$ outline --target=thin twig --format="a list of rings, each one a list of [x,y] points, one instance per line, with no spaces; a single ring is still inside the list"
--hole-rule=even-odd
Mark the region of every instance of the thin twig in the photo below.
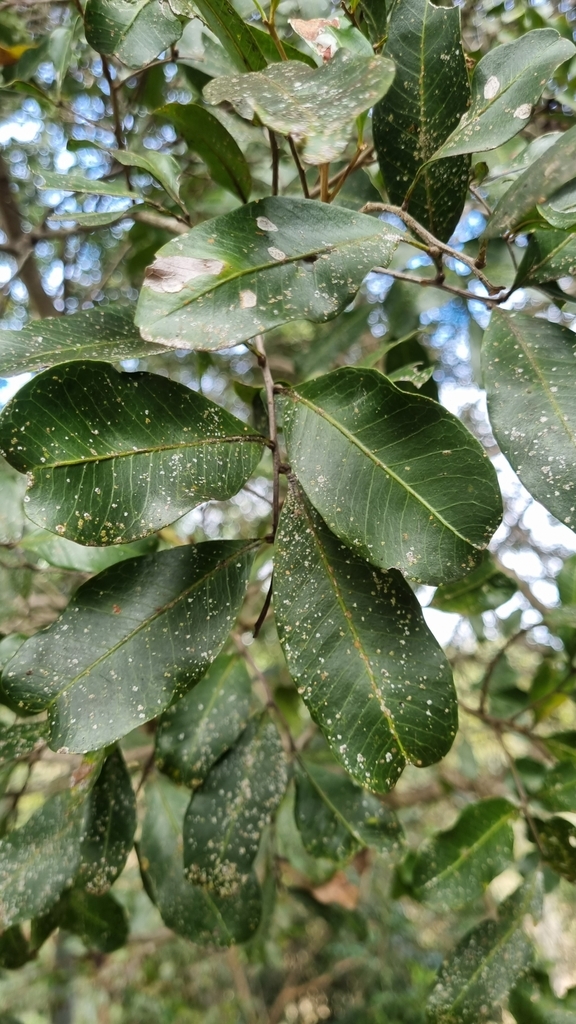
[[[501,657],[518,638],[525,636],[532,627],[528,627],[519,631],[508,638],[504,644],[493,657],[488,665],[483,678],[481,691],[479,708],[482,712],[485,710],[490,683],[495,669]]]
[[[459,707],[467,714],[479,719],[486,725],[496,731],[502,731],[517,734],[526,738],[532,742],[548,760],[551,760],[551,756],[544,743],[543,738],[536,735],[531,728],[522,726],[509,719],[500,719],[487,713],[482,711],[478,708],[473,708],[459,700]]]
[[[523,814],[542,857],[545,861],[546,855],[538,831],[529,807],[528,797],[524,786],[516,767],[514,759],[508,750],[500,731],[495,731],[500,744],[508,762],[521,805]]]
[[[273,460],[273,488],[272,511],[273,515],[272,530],[272,540],[275,536],[278,524],[280,505],[280,470],[281,464],[277,428],[274,388],[274,381],[270,369],[265,349],[262,335],[257,335],[254,339],[253,343],[263,378],[266,393],[269,423],[269,437]]]
[[[267,616],[270,607],[273,591],[273,572],[272,572],[266,597],[262,608],[254,627],[253,632],[254,639],[257,639],[258,636]]]
[[[279,151],[278,144],[275,133],[270,128],[268,131],[269,136],[272,160],[272,195],[278,195],[279,185]]]
[[[339,180],[330,192],[330,202],[338,195],[350,174],[355,170],[365,148],[364,146],[358,148],[356,152],[347,166],[340,176]]]
[[[328,203],[330,202],[329,178],[329,163],[324,163],[319,166],[320,188],[320,198],[321,202]]]
[[[298,173],[305,198],[310,198],[310,194],[306,177],[306,172],[301,162],[292,136],[288,135],[287,138],[291,153],[293,157]]]
[[[356,170],[374,161],[374,150],[372,146],[371,148],[366,149],[360,159],[356,162],[355,167]],[[347,174],[347,166],[345,169],[336,173],[330,178],[328,183],[329,189],[333,190],[337,186],[340,179],[344,174]],[[310,190],[310,198],[317,198],[320,194],[320,185],[317,185]]]
[[[123,150],[126,148],[122,129],[122,124],[117,94],[115,88],[108,61],[104,55],[100,54],[104,76],[108,84],[114,121],[115,133],[118,149]],[[125,167],[125,172],[129,172],[129,168]],[[130,184],[128,175],[127,180],[129,185]]]
[[[467,300],[481,301],[489,305],[497,305],[499,300],[470,292],[440,280],[436,277],[432,278],[418,278],[405,273],[387,268],[375,267],[372,272],[386,274],[396,279],[401,280],[424,287],[434,287],[449,292]]]

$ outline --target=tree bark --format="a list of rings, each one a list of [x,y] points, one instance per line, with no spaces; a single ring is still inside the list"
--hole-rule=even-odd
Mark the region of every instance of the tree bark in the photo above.
[[[39,317],[56,316],[57,312],[50,297],[44,290],[39,270],[35,260],[33,243],[23,230],[20,212],[10,187],[11,183],[7,164],[0,152],[0,214],[3,226],[7,236],[9,244],[18,260],[25,258],[18,274],[27,289],[32,307]]]

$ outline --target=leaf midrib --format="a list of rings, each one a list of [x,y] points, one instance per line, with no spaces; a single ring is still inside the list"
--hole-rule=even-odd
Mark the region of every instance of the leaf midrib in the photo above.
[[[234,435],[225,437],[212,437],[177,443],[151,446],[148,448],[134,449],[106,454],[60,461],[56,463],[37,463],[31,468],[37,470],[56,469],[74,466],[83,466],[90,463],[99,463],[122,458],[143,455],[149,455],[161,452],[182,449],[201,447],[205,445],[232,444],[245,442],[262,445],[266,444],[266,439],[257,435]]]
[[[422,891],[429,890],[438,886],[441,881],[445,880],[458,871],[461,865],[465,863],[470,858],[487,842],[491,839],[493,835],[509,821],[516,813],[515,809],[511,808],[507,813],[500,818],[475,842],[461,853],[459,857],[438,874],[427,880],[423,885],[418,887]]]

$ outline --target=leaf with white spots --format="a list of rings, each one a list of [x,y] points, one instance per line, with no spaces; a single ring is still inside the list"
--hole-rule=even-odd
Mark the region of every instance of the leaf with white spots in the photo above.
[[[158,767],[175,781],[195,789],[201,785],[216,762],[236,741],[246,726],[251,706],[251,681],[244,661],[236,656],[221,655],[212,665],[205,676],[190,693],[166,711],[160,719],[156,735],[155,761]]]
[[[142,68],[178,40],[182,34],[183,24],[172,12],[168,3],[158,0],[88,0],[84,13],[86,38],[90,46],[99,53],[116,57],[130,68]]]
[[[534,875],[499,907],[497,919],[485,921],[467,933],[441,967],[438,980],[427,1005],[429,1024],[477,1024],[494,1019],[501,1009],[502,1003],[512,987],[530,966],[533,955],[533,947],[524,925],[527,915],[538,921],[542,907],[542,883],[539,875]]]
[[[360,788],[348,777],[306,760],[301,765],[296,777],[295,819],[306,850],[314,857],[325,857],[337,862],[346,861],[359,850],[367,846],[382,852],[391,852],[401,848],[403,841],[402,829],[394,813],[383,805],[376,796]]]
[[[449,751],[457,729],[457,706],[451,671],[442,651],[425,624],[418,601],[398,570],[385,572],[364,562],[333,535],[293,483],[283,509],[276,543],[274,600],[278,632],[292,677],[313,719],[317,722],[336,757],[359,784],[379,793],[393,788],[407,762],[420,766],[432,765]]]
[[[552,194],[546,202],[538,206],[538,211],[552,227],[565,230],[573,229],[576,225],[576,181],[572,180]]]
[[[66,610],[52,626],[27,640],[3,671],[2,684],[16,705],[37,712],[48,709],[52,748],[81,752],[98,749],[119,739],[138,726],[158,716],[169,705],[187,692],[204,674],[224,644],[243,600],[257,541],[222,541],[175,548],[120,563],[95,576],[79,589]]]
[[[358,54],[341,48],[334,57],[317,68],[309,68],[300,61],[282,61],[256,73],[214,79],[204,88],[204,97],[211,105],[230,101],[240,115],[250,120],[256,115],[265,126],[283,135],[291,135],[295,141],[303,142],[302,159],[309,164],[324,164],[341,157],[349,141],[355,119],[381,99],[390,87],[394,76],[394,65],[390,60],[371,54]]]
[[[202,20],[219,41],[233,64],[242,72],[254,72],[266,67],[266,59],[258,43],[259,36],[251,32],[251,26],[247,25],[229,0],[194,0],[194,12],[199,14]]]
[[[0,723],[0,768],[17,761],[26,758],[35,751],[42,748],[48,736],[48,729],[45,721],[29,724],[15,724],[8,726]]]
[[[154,263],[147,270],[136,313],[136,322],[145,338],[168,347],[207,350],[229,348],[271,328],[303,318],[318,323],[332,319],[347,306],[357,292],[366,274],[375,266],[388,266],[399,240],[398,232],[378,219],[314,201],[271,196],[199,225],[185,235],[173,240],[159,250]]]
[[[16,470],[29,473],[29,490],[24,500],[28,517],[38,525],[68,539],[89,545],[102,545],[137,540],[168,525],[206,499],[228,499],[240,489],[255,469],[261,457],[263,440],[245,424],[203,396],[178,383],[153,373],[121,373],[104,362],[69,362],[45,371],[24,386],[6,407],[0,419],[0,447]]]
[[[517,815],[517,809],[508,801],[500,797],[483,800],[465,808],[452,828],[435,836],[419,850],[412,868],[412,885],[415,896],[440,910],[457,909],[482,896],[491,880],[512,864],[513,858],[514,835],[511,826],[512,821]]]
[[[136,821],[136,804],[130,776],[121,753],[117,748],[106,760],[88,799],[86,830],[83,838],[81,861],[75,884],[90,893],[99,895],[106,892],[122,871],[133,844]]]
[[[474,71],[471,84],[472,97],[470,106],[463,114],[459,124],[434,155],[433,159],[491,150],[505,143],[524,128],[531,116],[534,107],[556,68],[576,53],[576,48],[571,41],[560,36],[554,28],[544,28],[531,31],[510,42],[491,49],[480,61]]]
[[[196,943],[227,946],[235,942],[246,942],[257,928],[260,920],[262,899],[259,885],[253,873],[250,873],[247,883],[232,896],[224,897],[191,884],[184,878],[183,857],[183,825],[185,813],[189,803],[189,791],[178,787],[164,778],[158,778],[147,784],[145,789],[146,811],[138,852],[142,876],[146,890],[157,907],[166,925],[177,933]]]
[[[122,308],[104,307],[81,311],[69,316],[32,320],[19,330],[0,329],[0,374],[5,377],[36,370],[72,359],[101,359],[115,361],[151,355],[163,350],[163,346],[145,342],[134,325],[132,316]]]
[[[531,235],[522,260],[517,272],[514,287],[519,287],[550,282],[556,282],[559,278],[576,275],[576,233],[559,230],[544,229],[534,231]]]
[[[249,880],[264,828],[268,825],[287,787],[287,762],[276,727],[265,713],[253,718],[235,746],[212,769],[200,790],[193,795],[184,822],[184,862],[186,877],[192,883],[220,896],[235,896]]]
[[[499,446],[526,488],[560,521],[573,528],[576,523],[576,484],[574,469],[576,458],[576,412],[574,404],[574,373],[576,350],[576,336],[568,328],[541,318],[495,309],[482,346],[483,375],[487,392],[490,421]]]
[[[250,169],[246,159],[236,141],[214,114],[204,106],[195,103],[183,104],[174,102],[161,107],[155,115],[168,121],[179,135],[183,137],[191,151],[198,154],[207,166],[213,181],[240,198],[243,203],[247,202],[252,186]]]
[[[406,200],[409,212],[440,239],[447,240],[458,222],[463,209],[467,191],[469,158],[461,157],[425,166],[457,125],[461,115],[466,111],[470,93],[461,37],[459,8],[435,6],[427,0],[397,0],[392,9],[384,54],[396,64],[396,75],[388,94],[374,107],[373,130],[377,156],[391,202],[401,206]]]
[[[333,532],[365,559],[382,568],[396,567],[418,582],[436,584],[460,578],[476,564],[501,518],[501,501],[495,471],[478,442],[457,418],[429,398],[401,390],[376,370],[345,367],[285,392],[284,427],[290,464],[312,503]]]

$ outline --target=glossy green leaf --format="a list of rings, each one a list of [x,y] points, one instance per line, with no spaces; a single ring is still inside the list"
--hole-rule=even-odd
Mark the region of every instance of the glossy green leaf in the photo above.
[[[276,727],[265,714],[252,719],[238,742],[221,761],[216,764],[208,775],[201,790],[193,794],[184,822],[184,865],[187,880],[221,896],[235,896],[248,882],[263,830],[270,821],[285,791],[287,783],[287,768],[286,759]]]
[[[182,33],[182,23],[172,12],[169,5],[161,0],[88,0],[85,10],[85,31],[88,44],[99,53],[116,57],[130,68],[142,68],[179,39]]]
[[[23,826],[12,831],[0,841],[0,925],[4,928],[20,923],[45,912],[56,902],[63,890],[72,884],[81,857],[81,841],[85,826],[86,806],[86,794],[80,786],[48,798],[41,808],[33,814]]]
[[[555,580],[558,590],[561,604],[571,606],[576,605],[576,555],[573,555],[565,560]]]
[[[26,489],[26,480],[19,474],[0,456],[0,488],[1,492],[0,511],[0,545],[13,545],[21,538],[25,520],[23,500]]]
[[[458,909],[481,896],[492,879],[506,869],[513,861],[514,835],[510,823],[517,815],[516,807],[503,798],[492,798],[479,801],[463,810],[453,828],[435,836],[419,850],[413,869],[412,882],[415,895],[439,910]]]
[[[564,761],[558,764],[546,772],[537,796],[538,801],[548,810],[554,812],[567,812],[576,813],[576,764]]]
[[[501,501],[495,473],[481,446],[458,419],[427,397],[402,391],[376,370],[346,367],[289,390],[284,401],[284,427],[290,464],[307,494],[332,531],[369,561],[383,568],[396,567],[418,582],[436,584],[458,578],[474,567],[501,517]]]
[[[522,314],[494,309],[489,329],[485,334],[482,349],[483,376],[487,391],[490,420],[498,444],[522,482],[534,497],[562,522],[569,526],[575,523],[576,498],[573,468],[576,457],[576,420],[573,401],[574,359],[576,352],[576,336],[566,327]]]
[[[386,97],[374,108],[373,131],[378,159],[391,202],[401,206],[409,196],[408,211],[440,240],[447,240],[460,218],[467,193],[469,157],[462,157],[425,165],[450,135],[467,108],[470,92],[460,36],[460,13],[458,8],[438,7],[426,0],[397,0],[392,10],[385,53],[397,66],[396,78]]]
[[[109,306],[81,311],[70,316],[49,318],[31,321],[20,330],[0,330],[0,375],[7,377],[73,359],[101,359],[115,361],[151,355],[163,350],[163,346],[145,342],[134,324],[129,311]]]
[[[336,757],[357,782],[375,792],[386,792],[395,784],[407,761],[423,767],[437,761],[450,750],[457,727],[457,704],[450,669],[442,651],[426,626],[414,593],[398,571],[383,572],[373,568],[347,548],[327,528],[294,484],[281,514],[275,562],[275,607],[278,632],[291,674],[308,709],[322,731]]]
[[[89,545],[104,545],[135,540],[161,529],[207,499],[227,499],[237,492],[251,475],[260,460],[263,442],[249,427],[205,397],[176,382],[152,373],[119,373],[109,363],[73,361],[45,371],[23,387],[5,409],[0,420],[0,448],[15,468],[29,474],[29,489],[25,498],[27,515],[36,524],[70,540]]]
[[[538,211],[552,227],[566,230],[576,225],[576,181],[572,180],[557,191],[543,204],[538,206]]]
[[[538,833],[538,845],[544,861],[556,872],[568,881],[572,883],[576,882],[576,826],[561,816],[554,816],[547,820],[533,819],[533,823]]]
[[[47,723],[40,722],[31,724],[15,724],[10,726],[0,725],[0,768],[12,762],[26,758],[36,750],[42,747],[48,737],[48,730]]]
[[[241,199],[245,204],[248,200],[252,186],[250,169],[246,159],[236,141],[224,126],[212,112],[199,104],[193,103],[186,104],[170,103],[159,109],[157,116],[167,119],[177,133],[182,136],[191,150],[199,155],[206,165],[213,181]]]
[[[83,838],[81,863],[74,883],[89,893],[99,895],[107,891],[122,871],[133,845],[136,822],[136,802],[129,773],[121,753],[117,748],[106,760],[88,799],[86,815],[86,830]]]
[[[479,566],[465,577],[452,583],[444,584],[437,589],[429,606],[442,611],[468,615],[474,615],[497,608],[511,598],[516,591],[516,586],[511,578],[500,572],[490,557],[486,556]]]
[[[136,312],[136,322],[145,338],[171,347],[207,350],[229,348],[261,332],[294,320],[307,319],[317,323],[333,319],[354,297],[365,275],[375,266],[388,266],[400,237],[389,225],[367,216],[309,200],[269,197],[204,223],[162,247],[147,271]]]
[[[141,201],[146,198],[128,187],[123,179],[111,181],[84,177],[79,174],[61,174],[42,170],[38,175],[37,182],[39,188],[75,193],[81,193],[110,196]]]
[[[304,142],[302,159],[309,164],[323,164],[339,158],[347,146],[354,120],[384,95],[390,87],[394,76],[394,66],[391,61],[372,55],[357,55],[340,49],[331,60],[314,69],[304,67],[300,61],[287,61],[269,66],[262,72],[215,79],[204,88],[204,96],[209,103],[231,102],[240,115],[249,119],[257,115],[261,122],[276,132]]]
[[[352,3],[351,8],[360,19],[360,23],[365,27],[369,38],[373,45],[381,43],[385,38],[387,30],[387,13],[385,0],[357,0],[356,4]]]
[[[212,665],[205,676],[190,693],[166,711],[160,720],[156,734],[155,758],[157,766],[175,781],[194,789],[198,788],[206,778],[214,764],[235,743],[247,724],[251,703],[251,681],[244,661],[238,657],[221,655]]]
[[[475,68],[471,85],[472,94],[470,107],[463,114],[459,124],[436,153],[434,159],[495,149],[516,135],[530,120],[535,105],[556,68],[576,53],[575,45],[552,28],[534,29],[509,43],[498,46],[486,53]]]
[[[160,183],[166,192],[177,204],[182,205],[180,194],[180,166],[176,158],[168,154],[150,150],[146,153],[137,153],[126,150],[112,150],[110,154],[117,161],[124,166],[138,168],[147,172]]]
[[[255,546],[253,542],[223,541],[181,547],[117,564],[83,584],[57,622],[22,645],[3,673],[3,687],[16,703],[37,711],[48,709],[52,747],[79,752],[101,748],[155,717],[200,679],[223,645],[242,602]]]
[[[515,287],[552,281],[556,281],[558,278],[576,274],[576,232],[569,233],[563,230],[536,230],[532,234],[516,276]]]
[[[306,849],[313,857],[324,857],[338,862],[347,860],[360,849],[367,846],[376,848],[379,852],[388,852],[400,849],[403,839],[401,827],[394,813],[386,808],[374,795],[362,789],[345,776],[317,765],[307,760],[296,776],[295,819]]]
[[[497,920],[487,920],[467,933],[441,967],[437,983],[428,1002],[428,1016],[431,1024],[478,1024],[499,1011],[503,1000],[522,974],[529,968],[534,950],[524,927],[526,914],[537,920],[541,912],[542,900],[542,888],[539,876],[535,875],[500,905]]]
[[[218,39],[235,66],[242,72],[256,72],[266,67],[266,60],[253,33],[236,11],[229,0],[194,0],[194,5],[202,20]]]
[[[128,544],[118,544],[100,548],[84,546],[57,536],[47,531],[36,530],[26,534],[20,545],[24,551],[31,552],[48,562],[49,564],[66,570],[94,574],[102,571],[110,566],[122,561],[155,551],[158,545],[158,537],[154,535]]]
[[[95,895],[74,887],[63,895],[53,911],[57,926],[78,936],[89,949],[105,953],[110,953],[124,945],[128,939],[129,927],[125,910],[111,894]]]
[[[574,164],[576,157],[576,125],[560,136],[557,141],[538,158],[516,179],[497,204],[488,222],[485,233],[486,237],[491,238],[503,235],[513,230],[515,226],[521,223],[523,217],[539,205],[543,203],[574,177]]]
[[[43,63],[49,62],[54,65],[55,75],[54,84],[56,95],[59,95],[63,79],[70,65],[71,50],[74,34],[74,25],[67,27],[55,27],[40,40],[38,45],[27,48],[18,61],[11,65],[3,68],[2,80],[4,85],[10,85],[15,82],[28,82],[34,77]]]
[[[189,802],[189,792],[174,785],[166,779],[159,778],[146,786],[146,815],[138,848],[141,869],[146,889],[159,910],[165,924],[177,933],[197,943],[206,944],[229,945],[233,942],[244,942],[252,935],[259,923],[261,911],[261,899],[259,887],[254,875],[250,874],[248,881],[234,896],[222,897],[191,884],[184,877],[182,832],[185,813]]]
[[[86,213],[82,212],[74,212],[63,214],[55,214],[50,216],[50,222],[76,224],[81,227],[91,227],[96,228],[110,225],[131,217],[134,207],[128,207],[127,209],[121,210],[110,210],[103,212]]]

